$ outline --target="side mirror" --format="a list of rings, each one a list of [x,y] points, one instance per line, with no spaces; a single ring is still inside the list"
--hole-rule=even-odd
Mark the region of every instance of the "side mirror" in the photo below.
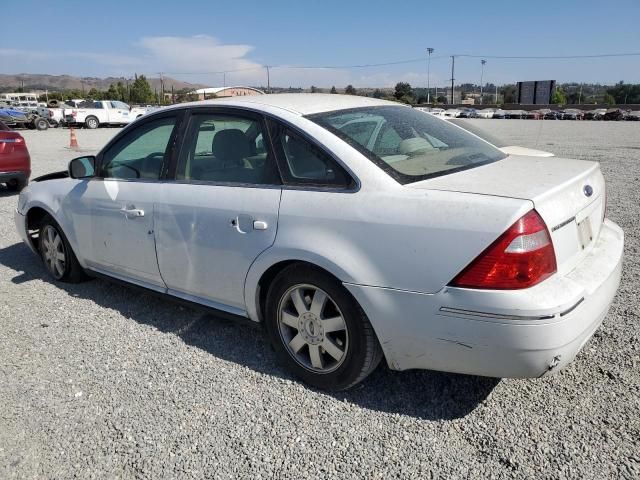
[[[76,158],[70,161],[68,169],[70,177],[76,179],[90,178],[95,176],[95,156],[85,156]]]

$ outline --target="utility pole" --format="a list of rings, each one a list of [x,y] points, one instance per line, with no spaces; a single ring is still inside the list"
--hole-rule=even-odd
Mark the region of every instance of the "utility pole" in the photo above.
[[[582,93],[582,89],[583,87],[581,83],[580,88],[579,95],[578,104],[581,104]]]
[[[160,80],[161,92],[160,105],[164,105],[165,96],[164,95],[164,87],[163,72],[159,72]]]
[[[452,61],[451,70],[451,104],[455,103],[454,102],[454,83],[455,77],[454,79],[455,63],[455,57],[453,54],[451,57]]]
[[[481,106],[483,103],[483,75],[484,65],[486,64],[486,60],[482,59],[481,62],[481,72],[480,91],[480,96],[481,94],[480,101]]]
[[[498,87],[496,84],[495,89],[495,102],[497,106],[498,103]]]
[[[223,72],[223,87],[226,88],[226,72]]]
[[[427,48],[428,55],[427,74],[427,102],[429,105],[430,101],[430,62],[431,54],[433,53],[434,49],[429,47],[430,48]]]
[[[267,93],[270,93],[270,76],[269,65],[265,65],[267,73]]]

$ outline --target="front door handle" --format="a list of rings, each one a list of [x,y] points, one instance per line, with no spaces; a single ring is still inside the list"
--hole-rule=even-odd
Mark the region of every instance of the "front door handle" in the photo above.
[[[128,218],[135,218],[144,217],[145,213],[144,210],[140,209],[130,208],[125,207],[120,210],[121,214],[122,213]]]

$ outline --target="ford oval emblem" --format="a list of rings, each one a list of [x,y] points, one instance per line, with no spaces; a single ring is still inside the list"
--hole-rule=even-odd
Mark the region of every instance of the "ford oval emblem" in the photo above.
[[[585,185],[583,188],[583,192],[586,197],[591,197],[593,193],[593,188],[589,185]]]

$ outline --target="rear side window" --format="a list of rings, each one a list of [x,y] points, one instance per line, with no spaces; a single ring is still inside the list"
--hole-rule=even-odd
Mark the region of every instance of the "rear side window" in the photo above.
[[[285,184],[300,185],[309,185],[333,188],[351,188],[355,183],[351,177],[342,166],[324,151],[294,131],[283,126],[276,126],[273,130],[273,137],[274,145],[279,156],[281,171]]]

